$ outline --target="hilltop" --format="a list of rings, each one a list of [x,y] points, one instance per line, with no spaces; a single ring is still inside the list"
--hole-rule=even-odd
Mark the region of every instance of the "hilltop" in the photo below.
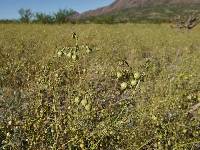
[[[137,21],[138,20],[155,20],[168,21],[168,20],[176,15],[180,15],[195,14],[200,12],[200,0],[189,0],[191,1],[185,0],[117,0],[110,4],[110,5],[93,10],[90,10],[76,16],[77,18],[82,19],[99,20],[97,21],[106,20],[112,22]]]

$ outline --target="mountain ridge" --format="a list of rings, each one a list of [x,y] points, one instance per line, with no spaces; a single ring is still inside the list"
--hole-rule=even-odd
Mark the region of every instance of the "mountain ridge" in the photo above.
[[[196,4],[200,4],[200,0],[115,0],[114,2],[107,6],[99,8],[94,10],[90,10],[85,12],[81,14],[80,13],[80,17],[85,18],[83,17],[87,17],[98,16],[108,14],[116,12],[121,11],[132,8],[141,8],[151,6],[168,5],[187,5]]]

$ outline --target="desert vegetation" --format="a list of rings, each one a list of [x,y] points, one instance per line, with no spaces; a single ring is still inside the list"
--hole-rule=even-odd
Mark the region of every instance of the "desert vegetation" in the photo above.
[[[133,6],[129,8],[123,7],[127,0],[119,2],[123,4],[116,4],[111,5],[103,8],[108,11],[107,13],[103,13],[103,9],[93,10],[86,12],[80,13],[72,9],[60,9],[57,11],[49,13],[39,12],[35,12],[28,8],[22,8],[18,11],[19,15],[19,19],[14,19],[0,20],[1,23],[23,23],[46,24],[62,24],[66,23],[79,24],[86,24],[90,23],[101,24],[105,24],[128,23],[149,23],[158,24],[165,23],[178,22],[179,26],[184,29],[186,24],[183,24],[190,16],[195,17],[199,24],[200,12],[200,4],[191,2],[191,4],[185,4],[180,1],[176,4],[160,4],[158,5],[156,1],[152,2],[156,4],[140,6]],[[117,7],[121,7],[118,11],[111,7],[116,5],[120,5]],[[129,5],[133,5],[130,0]],[[185,28],[191,27],[190,25]],[[117,0],[115,1],[121,1]],[[140,3],[140,1],[137,2]]]
[[[77,21],[74,21],[73,17],[74,15],[74,17],[79,13],[72,9],[59,9],[58,11],[50,13],[38,12],[33,12],[31,9],[27,8],[22,8],[18,10],[19,18],[17,19],[4,19],[0,20],[0,23],[16,23],[31,24],[29,23],[38,24],[59,24],[70,23],[74,23]]]
[[[25,149],[38,149],[101,150],[146,150],[196,150],[200,149],[200,111],[199,107],[200,99],[200,25],[190,31],[180,31],[175,28],[170,28],[169,24],[131,24],[99,25],[95,24],[73,25],[5,24],[0,24],[0,149],[12,150]]]

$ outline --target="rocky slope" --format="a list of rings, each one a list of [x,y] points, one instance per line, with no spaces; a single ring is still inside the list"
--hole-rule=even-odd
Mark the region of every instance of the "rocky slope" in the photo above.
[[[81,13],[81,17],[96,16],[105,14],[110,13],[111,13],[123,10],[130,8],[134,8],[150,6],[167,5],[183,5],[188,4],[186,5],[195,4],[200,4],[200,0],[117,0],[108,6],[104,6],[106,7],[99,8],[95,10],[91,10],[83,13],[82,15]]]

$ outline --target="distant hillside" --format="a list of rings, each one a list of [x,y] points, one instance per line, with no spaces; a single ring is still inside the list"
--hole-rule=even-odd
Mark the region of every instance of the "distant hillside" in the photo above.
[[[95,10],[91,10],[86,12],[81,15],[84,16],[96,16],[104,14],[111,13],[118,11],[124,10],[130,8],[136,8],[149,7],[163,5],[189,5],[200,4],[200,0],[117,0],[108,6],[100,8]]]
[[[79,19],[95,20],[101,22],[101,20],[106,20],[112,22],[120,22],[133,21],[152,20],[169,21],[170,18],[175,16],[178,15],[185,15],[193,13],[200,13],[200,0],[117,0],[108,6],[96,9],[97,10],[91,10],[83,13],[78,16]]]

